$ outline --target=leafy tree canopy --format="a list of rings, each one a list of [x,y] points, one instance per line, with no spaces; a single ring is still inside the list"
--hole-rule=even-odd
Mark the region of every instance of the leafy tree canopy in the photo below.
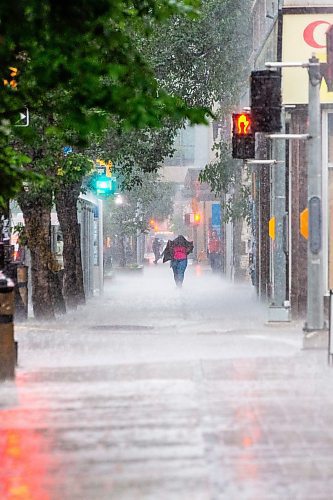
[[[91,146],[85,149],[85,153],[91,158],[95,159],[99,158],[113,163],[113,171],[120,179],[122,189],[129,189],[136,185],[141,185],[145,177],[145,173],[156,172],[161,165],[165,157],[172,154],[174,150],[173,145],[173,138],[180,124],[169,120],[165,119],[160,128],[149,128],[125,130],[118,126],[110,127],[102,140],[91,140]]]
[[[124,130],[133,127],[158,127],[165,116],[170,116],[177,120],[187,118],[193,123],[205,123],[210,112],[207,108],[189,108],[179,96],[169,94],[158,84],[153,70],[139,51],[134,33],[148,34],[151,22],[161,22],[171,15],[185,13],[191,16],[196,14],[197,0],[138,0],[131,2],[120,0],[74,0],[70,2],[50,0],[18,0],[14,2],[3,2],[0,6],[0,58],[2,62],[1,72],[4,86],[0,96],[0,113],[1,117],[0,146],[6,149],[11,125],[17,120],[16,113],[27,105],[32,115],[42,105],[45,115],[57,114],[57,120],[49,126],[61,136],[67,129],[76,131],[70,136],[74,144],[86,141],[92,132],[99,133],[115,121],[120,122]],[[13,186],[10,195],[20,185],[22,177],[17,169],[11,169],[13,155],[8,151],[0,160],[2,177],[9,176],[5,184]],[[9,195],[2,187],[0,194],[2,202]]]
[[[216,103],[223,104],[234,100],[243,84],[249,50],[249,0],[202,0],[201,15],[195,18],[185,18],[175,15],[164,25],[155,30],[153,39],[143,48],[148,54],[155,68],[160,83],[167,91],[182,96],[188,104],[213,107]]]
[[[0,55],[3,66],[2,70],[6,80],[9,67],[18,67],[17,86],[12,88],[8,77],[10,96],[4,94],[4,104],[9,105],[9,101],[30,106],[47,91],[58,91],[54,98],[64,120],[68,120],[71,128],[76,128],[84,137],[92,128],[105,125],[105,115],[112,114],[119,116],[124,122],[124,126],[156,126],[162,117],[169,114],[181,117],[186,116],[196,122],[205,121],[205,110],[189,110],[179,98],[170,96],[158,87],[153,72],[136,47],[133,31],[145,32],[146,19],[160,21],[177,12],[194,13],[194,0],[171,2],[167,0],[150,0],[131,2],[120,0],[75,0],[71,2],[48,0],[41,2],[37,0],[19,0],[15,2],[2,3],[0,7],[1,33]],[[56,103],[51,100],[49,104],[51,110]]]
[[[250,193],[249,183],[241,184],[243,169],[243,162],[236,161],[231,158],[230,144],[222,140],[215,145],[216,159],[206,166],[204,170],[200,173],[199,178],[200,182],[207,182],[216,196],[223,197],[223,208],[224,206],[223,217],[225,222],[245,218],[248,222],[251,216]],[[227,198],[224,196],[228,193],[235,193]]]
[[[136,235],[137,231],[142,232],[146,232],[149,228],[149,221],[152,217],[158,220],[163,220],[169,217],[173,211],[173,186],[169,184],[162,182],[158,174],[154,173],[147,173],[143,175],[141,170],[137,168],[136,176],[142,176],[141,183],[122,193],[123,203],[117,206],[113,197],[105,204],[105,214],[106,229],[109,234],[116,234],[124,236],[129,236]]]

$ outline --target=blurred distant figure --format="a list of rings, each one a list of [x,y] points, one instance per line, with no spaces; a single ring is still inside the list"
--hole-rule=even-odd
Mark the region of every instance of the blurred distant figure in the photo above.
[[[204,249],[203,249],[199,252],[198,257],[198,263],[205,261],[206,257],[206,253]]]
[[[187,258],[189,254],[193,251],[193,242],[188,241],[184,236],[180,235],[174,240],[172,241],[169,240],[163,253],[163,263],[169,260],[171,261],[170,266],[172,268],[175,282],[178,287],[182,287],[183,282],[184,278],[184,274],[187,266]]]
[[[155,237],[152,244],[152,249],[155,257],[154,264],[157,264],[159,259],[161,258],[161,244],[160,240],[156,237]]]
[[[221,243],[218,234],[216,230],[212,230],[211,235],[208,242],[208,255],[212,271],[214,272],[218,271],[221,267]]]

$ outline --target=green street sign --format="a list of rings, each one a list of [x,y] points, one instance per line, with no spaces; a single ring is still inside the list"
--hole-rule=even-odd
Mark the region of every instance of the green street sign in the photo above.
[[[117,181],[115,177],[108,177],[105,175],[99,175],[96,179],[96,184],[95,184],[97,196],[102,197],[108,197],[114,194],[117,190],[118,186]]]

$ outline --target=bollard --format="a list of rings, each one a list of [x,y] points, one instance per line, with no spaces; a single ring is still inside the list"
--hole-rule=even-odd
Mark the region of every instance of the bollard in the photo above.
[[[17,347],[14,340],[14,326],[13,322],[14,306],[14,284],[12,280],[8,278],[0,271],[0,380],[13,379],[15,376],[16,355]]]

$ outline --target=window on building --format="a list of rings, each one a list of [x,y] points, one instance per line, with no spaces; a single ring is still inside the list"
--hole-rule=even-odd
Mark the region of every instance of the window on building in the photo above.
[[[194,159],[194,154],[195,132],[194,127],[188,126],[184,129],[181,129],[178,133],[175,139],[174,144],[175,152],[171,158],[166,158],[164,164],[170,166],[189,166],[193,165]]]

